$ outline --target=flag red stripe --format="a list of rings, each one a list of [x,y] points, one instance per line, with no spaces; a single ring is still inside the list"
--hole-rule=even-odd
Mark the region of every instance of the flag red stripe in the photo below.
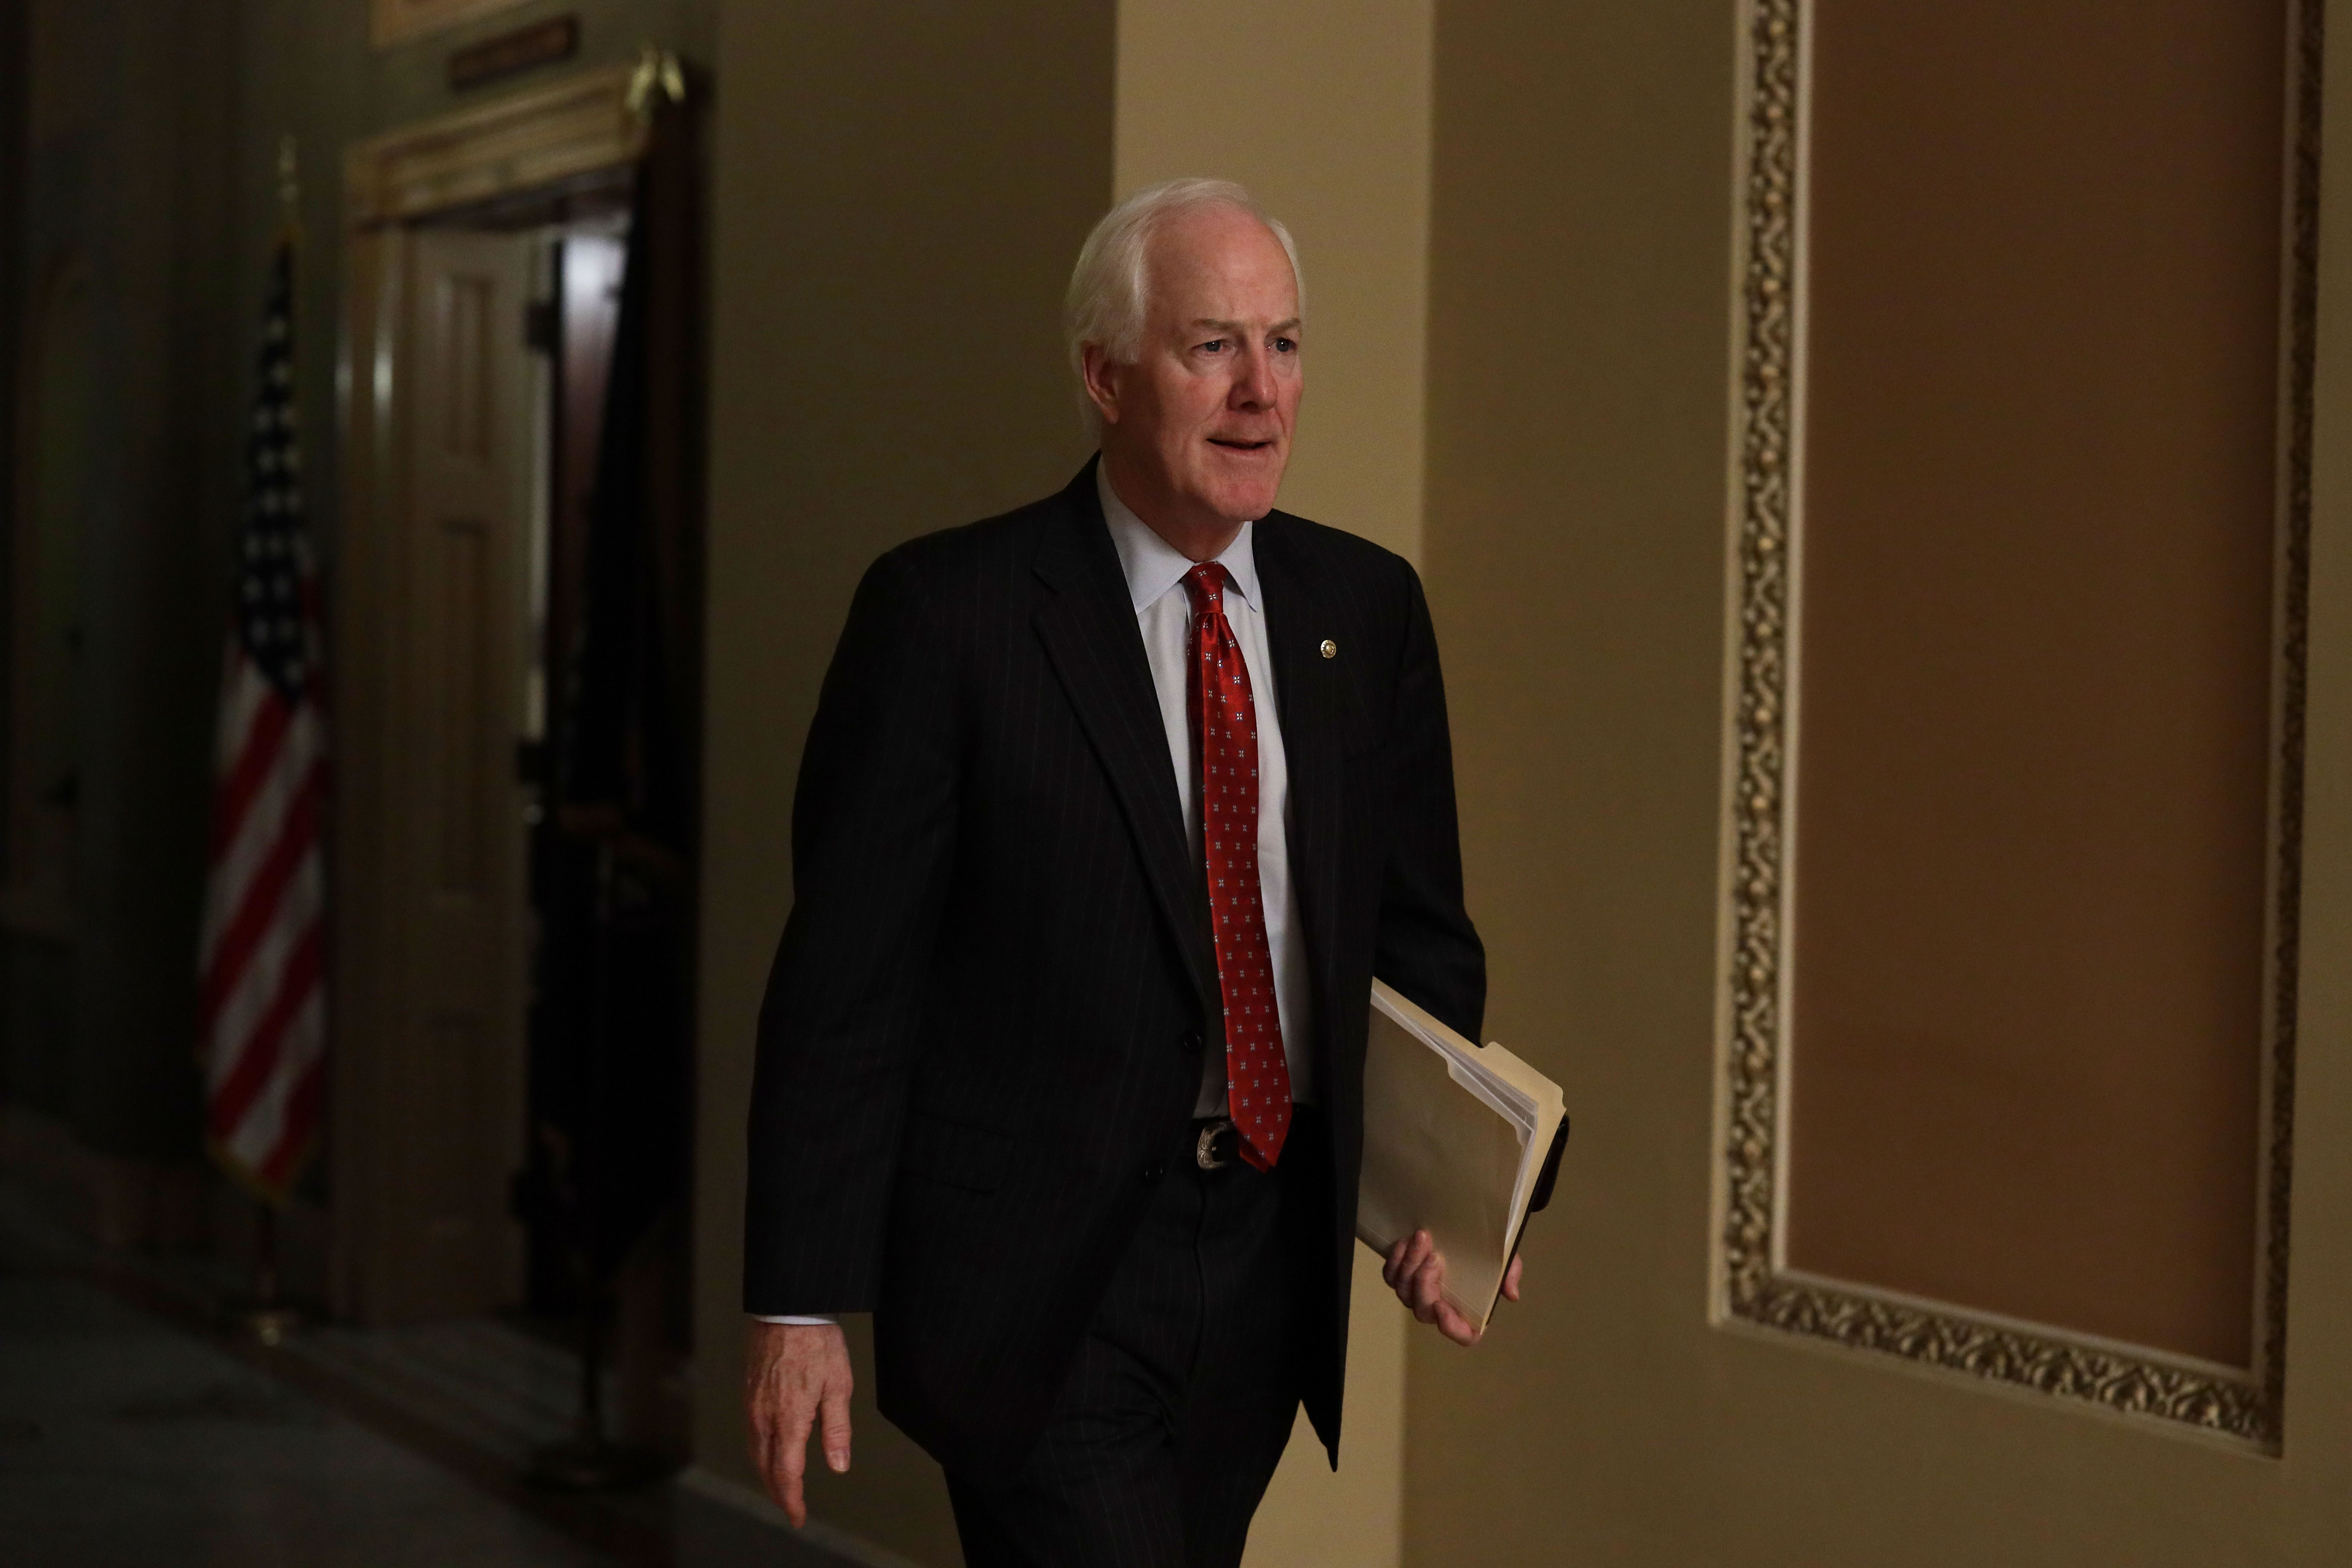
[[[213,1094],[208,1124],[213,1137],[225,1142],[231,1138],[262,1092],[278,1064],[287,1027],[318,986],[321,971],[322,922],[314,922],[306,930],[289,958],[269,1007],[239,1049],[235,1068]]]
[[[280,748],[293,718],[291,707],[271,688],[259,702],[232,769],[218,781],[210,851],[215,868],[226,858],[247,810],[281,752]]]
[[[221,934],[211,970],[203,976],[199,1016],[205,1037],[209,1043],[222,1005],[234,988],[263,931],[277,916],[284,890],[303,860],[316,847],[320,771],[314,763],[310,776],[295,794],[282,830],[267,858],[257,869],[238,907]]]

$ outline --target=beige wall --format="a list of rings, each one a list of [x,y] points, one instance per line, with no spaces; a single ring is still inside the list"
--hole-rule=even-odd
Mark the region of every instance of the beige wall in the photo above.
[[[1425,567],[1447,653],[1472,902],[1494,959],[1489,1029],[1564,1082],[1577,1124],[1559,1200],[1531,1238],[1529,1298],[1473,1356],[1415,1340],[1408,1382],[1407,1562],[1506,1564],[1751,1563],[1808,1566],[2341,1563],[2352,1547],[2352,1363],[2341,1328],[2352,1314],[2352,588],[2342,562],[2352,539],[2352,407],[2332,369],[2351,348],[2346,160],[2331,153],[2315,540],[2311,784],[2286,1453],[2274,1460],[2043,1400],[1708,1323],[1726,563],[1736,7],[1706,0],[1585,8],[1520,0],[1439,11]],[[2331,74],[2344,90],[2352,53],[2336,43]]]
[[[910,535],[977,519],[1059,488],[1087,455],[1058,349],[1058,301],[1069,263],[1110,188],[1112,11],[1107,0],[1039,0],[1011,21],[998,9],[905,1],[850,7],[732,0],[721,5],[716,160],[707,806],[697,1224],[697,1458],[720,1474],[746,1479],[739,1401],[742,1121],[759,994],[790,898],[789,816],[800,746],[856,579],[879,552]],[[938,1469],[877,1417],[862,1398],[853,1476],[818,1481],[813,1505],[823,1519],[929,1564],[956,1562]]]
[[[1444,1564],[1475,1534],[1486,1563],[1691,1563],[1732,1493],[1702,1457],[1733,1459],[1694,1419],[1727,1344],[1706,1328],[1731,152],[1732,7],[1691,0],[1584,7],[1521,1],[1441,10],[1436,46],[1428,495],[1424,562],[1453,710],[1469,901],[1490,953],[1488,1032],[1562,1083],[1575,1124],[1553,1206],[1529,1227],[1525,1304],[1500,1315],[1475,1353],[1416,1341],[1409,1356],[1405,1560]],[[1787,1554],[1730,1552],[1736,1561],[1801,1562]]]
[[[1119,5],[1116,152],[1117,193],[1181,174],[1225,177],[1244,183],[1295,235],[1308,290],[1307,381],[1297,451],[1280,500],[1284,508],[1416,557],[1420,547],[1433,0],[1381,0],[1270,5],[1238,0],[1127,0]]]

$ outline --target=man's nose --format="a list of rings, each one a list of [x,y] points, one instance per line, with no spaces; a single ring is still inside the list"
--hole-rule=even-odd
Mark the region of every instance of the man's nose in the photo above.
[[[1238,357],[1229,405],[1237,409],[1254,410],[1272,406],[1276,400],[1275,374],[1270,356],[1262,346],[1244,350]]]

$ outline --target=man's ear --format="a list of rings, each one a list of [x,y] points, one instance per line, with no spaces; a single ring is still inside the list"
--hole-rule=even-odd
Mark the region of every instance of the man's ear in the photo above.
[[[1082,346],[1082,366],[1085,390],[1107,426],[1118,424],[1119,416],[1121,383],[1125,368],[1114,360],[1101,344],[1087,343]]]

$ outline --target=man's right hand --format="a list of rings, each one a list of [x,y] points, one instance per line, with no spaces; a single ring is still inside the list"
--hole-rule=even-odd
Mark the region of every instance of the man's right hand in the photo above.
[[[746,1396],[752,1460],[772,1499],[785,1510],[796,1529],[807,1521],[803,1490],[807,1443],[813,1426],[819,1426],[827,1466],[836,1474],[848,1471],[851,1458],[850,1402],[854,1379],[843,1331],[836,1325],[783,1324],[755,1321],[748,1324]]]

